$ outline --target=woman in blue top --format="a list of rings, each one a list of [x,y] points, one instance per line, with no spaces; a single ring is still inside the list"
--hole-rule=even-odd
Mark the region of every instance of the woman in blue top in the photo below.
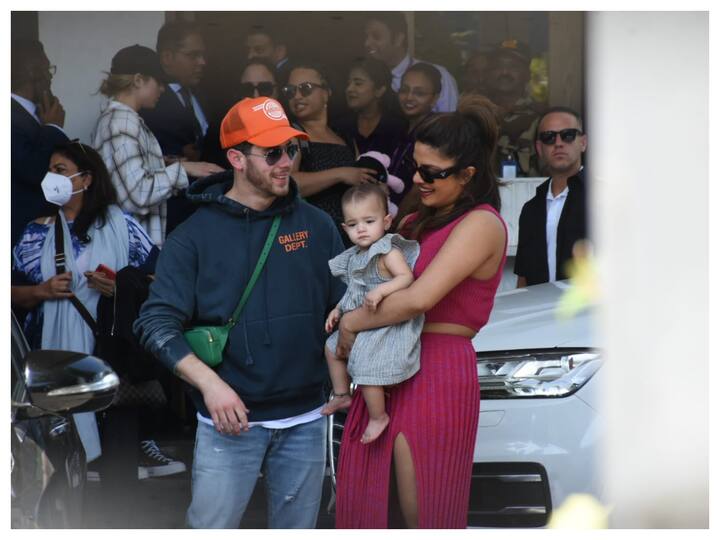
[[[71,142],[56,148],[50,159],[49,172],[41,183],[46,199],[59,207],[56,216],[42,217],[28,224],[13,251],[11,299],[13,306],[29,312],[24,327],[31,348],[58,349],[89,353],[94,349],[95,339],[91,330],[69,298],[74,294],[94,317],[100,295],[110,296],[114,295],[114,281],[95,269],[101,264],[115,271],[129,265],[139,267],[148,262],[150,253],[157,249],[147,234],[133,218],[123,213],[116,204],[117,197],[103,160],[92,147],[76,142]],[[92,412],[75,416],[88,461],[98,457],[100,451],[96,425]],[[55,265],[55,219],[62,221],[66,272],[57,275]]]

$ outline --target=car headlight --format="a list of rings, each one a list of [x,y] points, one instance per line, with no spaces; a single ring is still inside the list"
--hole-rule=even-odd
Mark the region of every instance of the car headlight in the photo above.
[[[554,349],[548,350],[477,353],[477,372],[483,398],[500,399],[504,398],[565,397],[572,394],[584,385],[600,368],[602,361],[599,351],[589,349]]]

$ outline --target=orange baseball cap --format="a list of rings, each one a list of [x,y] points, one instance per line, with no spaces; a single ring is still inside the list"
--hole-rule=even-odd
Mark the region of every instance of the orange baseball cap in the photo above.
[[[277,146],[294,137],[309,139],[308,134],[291,127],[287,117],[280,103],[272,98],[264,97],[245,98],[234,105],[225,116],[222,122],[220,130],[220,140],[222,149],[227,149],[246,141],[252,144],[262,147],[270,147]]]

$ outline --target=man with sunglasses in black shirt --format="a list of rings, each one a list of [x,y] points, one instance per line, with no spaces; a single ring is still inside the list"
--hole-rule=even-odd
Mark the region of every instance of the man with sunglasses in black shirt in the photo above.
[[[587,223],[586,198],[582,157],[587,147],[587,137],[583,130],[581,118],[577,112],[567,107],[552,107],[540,118],[535,143],[537,154],[550,177],[537,188],[536,195],[523,206],[519,221],[519,237],[514,271],[518,276],[518,287],[567,279],[567,263],[572,257],[572,249],[576,242],[587,237]]]

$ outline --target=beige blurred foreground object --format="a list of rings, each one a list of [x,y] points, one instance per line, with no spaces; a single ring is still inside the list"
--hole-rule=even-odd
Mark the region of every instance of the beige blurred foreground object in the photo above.
[[[573,494],[567,498],[564,504],[554,511],[548,524],[548,528],[559,529],[604,529],[608,528],[608,517],[609,511],[592,496],[587,494]]]
[[[567,319],[596,304],[599,300],[600,294],[596,266],[592,256],[591,244],[586,241],[577,241],[573,247],[573,257],[567,264],[567,272],[570,282],[570,287],[563,294],[557,307],[557,316],[561,319]]]

